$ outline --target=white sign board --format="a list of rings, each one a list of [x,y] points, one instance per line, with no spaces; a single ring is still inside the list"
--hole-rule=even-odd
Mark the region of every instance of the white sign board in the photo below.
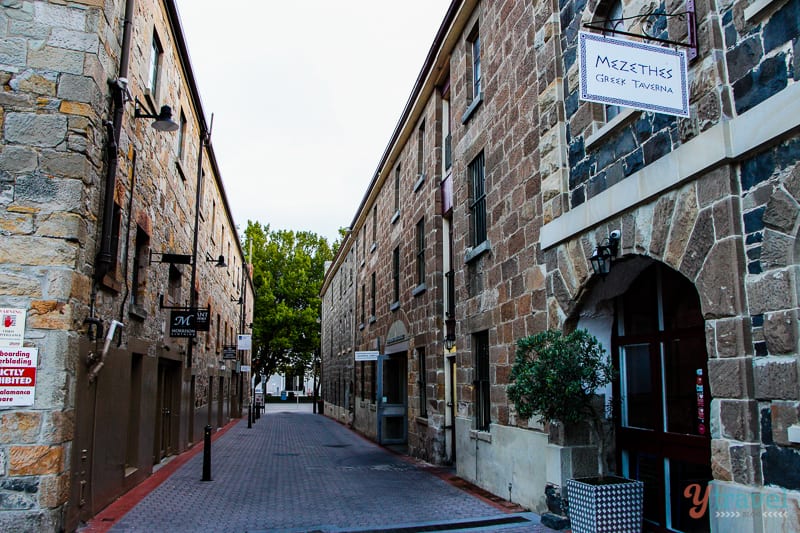
[[[249,334],[239,334],[238,337],[237,350],[251,350],[252,344],[252,336]]]
[[[38,352],[37,348],[0,347],[0,407],[23,406],[29,406],[34,404]]]
[[[355,361],[373,361],[377,360],[379,355],[379,351],[355,351]]]
[[[0,346],[11,347],[21,347],[23,343],[25,329],[26,309],[14,308],[0,308]]]
[[[686,51],[632,41],[607,37],[595,33],[580,32],[578,50],[580,82],[580,99],[604,104],[625,106],[643,110],[685,117],[689,117],[689,92]]]
[[[240,371],[244,373],[245,372],[250,372],[251,370],[251,366],[249,365],[241,365],[240,367]]]

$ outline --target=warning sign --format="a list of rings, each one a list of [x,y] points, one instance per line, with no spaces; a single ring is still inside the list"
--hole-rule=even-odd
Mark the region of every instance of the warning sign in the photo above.
[[[26,309],[14,308],[0,308],[0,346],[22,347],[25,329]]]
[[[14,406],[28,406],[34,403],[36,379],[36,370],[38,358],[38,348],[20,348],[0,347],[0,408]]]

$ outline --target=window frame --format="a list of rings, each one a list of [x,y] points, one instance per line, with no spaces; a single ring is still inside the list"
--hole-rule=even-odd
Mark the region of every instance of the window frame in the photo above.
[[[425,237],[424,216],[417,222],[416,229],[416,241],[417,245],[416,256],[416,264],[417,286],[425,286],[425,247],[426,249]]]
[[[488,239],[486,199],[485,158],[483,149],[468,165],[468,171],[470,190],[469,208],[470,226],[470,242],[473,248],[476,248]]]
[[[491,390],[490,377],[489,350],[488,331],[473,333],[472,342],[474,365],[475,415],[474,421],[476,431],[488,431],[491,424],[491,400],[490,396]]]
[[[392,255],[392,295],[393,293],[392,307],[399,306],[400,298],[400,247],[398,246],[394,248]]]
[[[158,101],[158,86],[161,76],[162,61],[164,50],[157,33],[154,29],[150,50],[151,54],[148,69],[148,77],[146,87],[149,92],[151,97],[154,101]]]
[[[428,418],[427,409],[427,376],[426,353],[425,347],[417,347],[418,369],[419,403],[419,416],[426,419]]]

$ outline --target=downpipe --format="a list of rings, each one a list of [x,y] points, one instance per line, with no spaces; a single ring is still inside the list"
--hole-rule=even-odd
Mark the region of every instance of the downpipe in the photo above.
[[[91,353],[86,363],[89,364],[91,368],[88,375],[89,383],[93,383],[96,379],[98,374],[104,365],[105,360],[117,327],[124,327],[124,324],[116,320],[112,320],[104,342],[103,348],[99,357],[94,356]]]

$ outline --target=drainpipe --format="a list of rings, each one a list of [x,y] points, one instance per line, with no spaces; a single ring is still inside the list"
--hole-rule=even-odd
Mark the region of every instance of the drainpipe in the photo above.
[[[96,279],[100,281],[109,271],[113,262],[112,253],[112,242],[113,212],[115,184],[118,165],[118,149],[117,142],[121,132],[125,98],[127,87],[120,80],[127,79],[133,16],[135,0],[126,0],[118,79],[109,82],[112,91],[113,121],[107,121],[108,137],[106,147],[107,169],[105,180],[105,191],[103,203],[102,229],[100,251],[97,258]]]

